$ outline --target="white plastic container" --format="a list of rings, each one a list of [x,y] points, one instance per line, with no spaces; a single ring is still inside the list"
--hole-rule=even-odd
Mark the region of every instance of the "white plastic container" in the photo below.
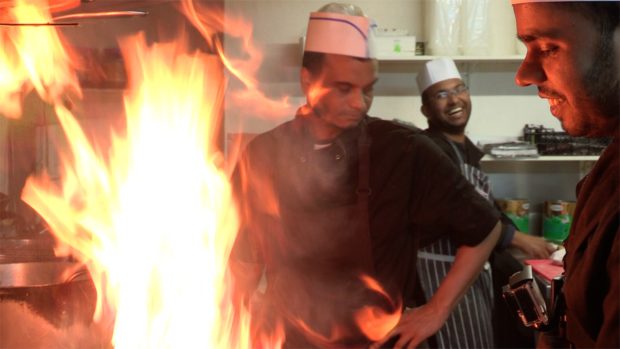
[[[461,54],[471,56],[487,56],[491,54],[490,35],[490,14],[489,9],[491,0],[463,0],[461,7],[460,27],[461,37]]]
[[[425,8],[425,30],[427,39],[426,48],[429,55],[458,55],[460,44],[460,11],[463,0],[429,0],[424,2]]]

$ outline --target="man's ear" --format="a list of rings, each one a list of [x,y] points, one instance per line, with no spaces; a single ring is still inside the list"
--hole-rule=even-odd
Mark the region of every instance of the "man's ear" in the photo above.
[[[429,113],[428,107],[424,104],[422,104],[422,107],[421,105],[420,110],[424,116],[428,119],[430,114]]]
[[[306,68],[302,68],[300,74],[300,80],[302,91],[305,95],[309,91],[312,79],[311,80],[311,75],[310,71]]]

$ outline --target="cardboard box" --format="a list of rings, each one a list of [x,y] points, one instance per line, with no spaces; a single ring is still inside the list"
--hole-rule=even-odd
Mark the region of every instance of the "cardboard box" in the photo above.
[[[415,56],[416,46],[416,36],[377,36],[375,39],[377,56],[379,59],[384,58],[409,58]]]

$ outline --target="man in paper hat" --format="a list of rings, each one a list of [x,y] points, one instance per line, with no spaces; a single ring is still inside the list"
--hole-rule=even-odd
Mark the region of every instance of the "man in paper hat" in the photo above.
[[[620,1],[552,1],[512,0],[518,36],[527,45],[527,54],[516,75],[516,83],[522,86],[534,85],[538,88],[539,96],[549,101],[551,114],[560,120],[564,129],[573,136],[599,137],[604,136],[611,137],[612,141],[590,172],[577,186],[577,205],[569,236],[565,243],[566,255],[564,260],[565,282],[563,293],[566,304],[566,339],[576,348],[620,348],[620,243],[618,235],[620,228],[620,146],[619,138],[620,104]]]
[[[264,270],[267,285],[259,313],[271,315],[271,329],[281,320],[287,336],[284,347],[318,347],[363,348],[373,343],[377,347],[393,338],[397,347],[416,346],[439,329],[456,303],[479,272],[499,236],[500,226],[497,213],[479,196],[435,145],[422,135],[395,123],[368,116],[377,75],[377,62],[373,57],[371,23],[356,6],[342,4],[331,4],[310,15],[300,78],[306,101],[294,119],[258,136],[250,142],[240,160],[234,177],[239,198],[242,226],[231,257],[239,299],[248,299]],[[459,248],[459,258],[438,292],[425,306],[401,313],[401,309],[412,304],[417,244],[420,239],[435,241],[439,236],[422,236],[417,231],[417,226],[435,224],[453,226],[452,237]],[[370,280],[376,281],[386,293],[379,292]]]
[[[434,141],[461,171],[463,175],[490,204],[497,207],[491,194],[491,188],[487,175],[480,170],[480,160],[484,154],[471,141],[464,133],[471,114],[472,107],[469,91],[452,59],[443,57],[426,62],[417,76],[417,83],[422,99],[421,111],[427,119],[429,127],[424,134]],[[493,296],[501,298],[501,293],[493,291],[492,272],[488,265],[453,312],[443,328],[436,334],[437,348],[495,348],[494,339],[493,312],[494,308]],[[504,249],[510,246],[520,249],[530,258],[547,258],[555,249],[542,238],[528,235],[520,232],[507,216],[502,214],[502,233],[492,260],[498,261],[498,267],[493,270],[495,276],[500,272],[508,276],[521,269],[502,270],[511,265],[520,265]],[[421,249],[418,255],[418,274],[425,297],[430,298],[443,278],[444,270],[450,266],[454,260],[455,248],[450,239],[443,239]],[[521,345],[525,346],[529,344],[526,338],[511,335],[512,345],[520,345],[514,340],[521,340]],[[499,312],[502,321],[512,323],[512,319]],[[498,343],[505,345],[504,338],[498,338]],[[431,227],[437,230],[441,227]]]

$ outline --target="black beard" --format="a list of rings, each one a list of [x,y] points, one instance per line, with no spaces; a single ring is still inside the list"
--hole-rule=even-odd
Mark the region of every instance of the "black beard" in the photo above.
[[[596,60],[585,76],[585,85],[588,96],[596,102],[597,113],[608,120],[612,118],[616,120],[615,124],[617,128],[620,117],[620,82],[618,78],[620,74],[617,70],[615,61],[616,57],[613,45],[613,32],[606,32],[601,38],[601,42],[595,56]]]
[[[438,131],[452,135],[461,135],[465,133],[466,123],[462,125],[453,125],[439,121],[435,119],[428,119],[429,129],[434,131]]]

